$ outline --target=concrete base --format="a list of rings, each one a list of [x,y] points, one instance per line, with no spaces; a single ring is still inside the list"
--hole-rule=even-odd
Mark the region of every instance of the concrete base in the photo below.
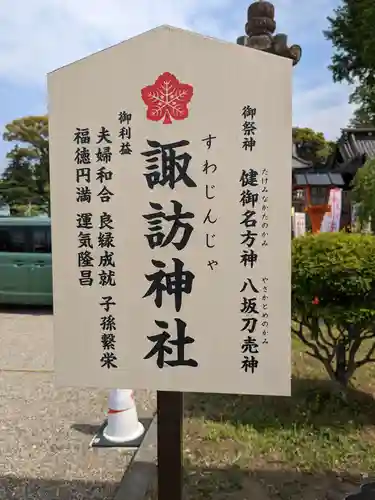
[[[356,494],[351,494],[345,497],[345,500],[375,500],[375,482],[369,482],[367,483],[362,485],[359,492],[355,493]]]
[[[151,418],[147,418],[141,419],[140,417],[140,422],[144,425],[145,431],[141,436],[133,441],[131,441],[124,443],[116,443],[111,441],[106,438],[103,432],[107,425],[107,420],[103,423],[99,430],[95,435],[91,441],[89,446],[93,448],[112,448],[117,449],[119,448],[131,450],[137,449],[140,447],[150,425],[152,420]]]
[[[116,494],[114,500],[144,500],[148,492],[156,482],[157,476],[157,417],[155,416],[146,430],[142,444],[136,452],[128,470],[126,471]]]

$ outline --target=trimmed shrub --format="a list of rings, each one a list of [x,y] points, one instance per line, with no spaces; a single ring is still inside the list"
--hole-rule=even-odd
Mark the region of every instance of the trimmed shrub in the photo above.
[[[294,239],[292,243],[292,303],[293,333],[307,346],[309,354],[323,363],[329,376],[342,387],[347,387],[356,369],[375,360],[375,237],[371,235],[340,233],[322,233],[317,235],[308,235]]]

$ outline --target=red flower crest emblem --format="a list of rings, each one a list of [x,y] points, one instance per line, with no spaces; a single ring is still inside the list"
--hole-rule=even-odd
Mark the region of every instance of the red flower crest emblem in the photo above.
[[[157,78],[154,84],[146,87],[142,88],[141,93],[142,99],[147,107],[147,119],[153,121],[159,121],[163,120],[163,124],[171,124],[173,120],[183,120],[187,118],[189,113],[188,107],[193,95],[193,88],[191,85],[182,83],[171,73],[165,72]]]

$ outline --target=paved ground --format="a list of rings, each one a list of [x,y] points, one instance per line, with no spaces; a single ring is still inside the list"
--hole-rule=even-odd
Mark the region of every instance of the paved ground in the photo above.
[[[83,390],[55,390],[53,386],[53,338],[51,313],[30,313],[0,310],[0,499],[35,500],[112,500],[132,454],[120,450],[89,449],[88,445],[98,427],[102,424],[107,403],[108,392]],[[136,391],[137,410],[142,418],[143,412],[155,407],[154,395],[145,391]]]

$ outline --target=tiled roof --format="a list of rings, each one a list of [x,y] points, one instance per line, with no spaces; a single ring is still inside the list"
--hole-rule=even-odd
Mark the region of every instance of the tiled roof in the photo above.
[[[375,128],[371,129],[343,129],[341,138],[338,143],[338,147],[344,162],[350,161],[356,157],[363,155],[365,155],[370,158],[375,158]]]
[[[307,161],[303,159],[298,156],[296,144],[293,143],[292,148],[292,169],[301,168],[306,168],[311,167],[312,163]]]
[[[293,172],[293,181],[295,185],[303,187],[304,186],[339,186],[341,187],[345,185],[345,183],[340,173],[324,172],[316,172],[310,171],[306,173],[300,170],[299,172]]]

